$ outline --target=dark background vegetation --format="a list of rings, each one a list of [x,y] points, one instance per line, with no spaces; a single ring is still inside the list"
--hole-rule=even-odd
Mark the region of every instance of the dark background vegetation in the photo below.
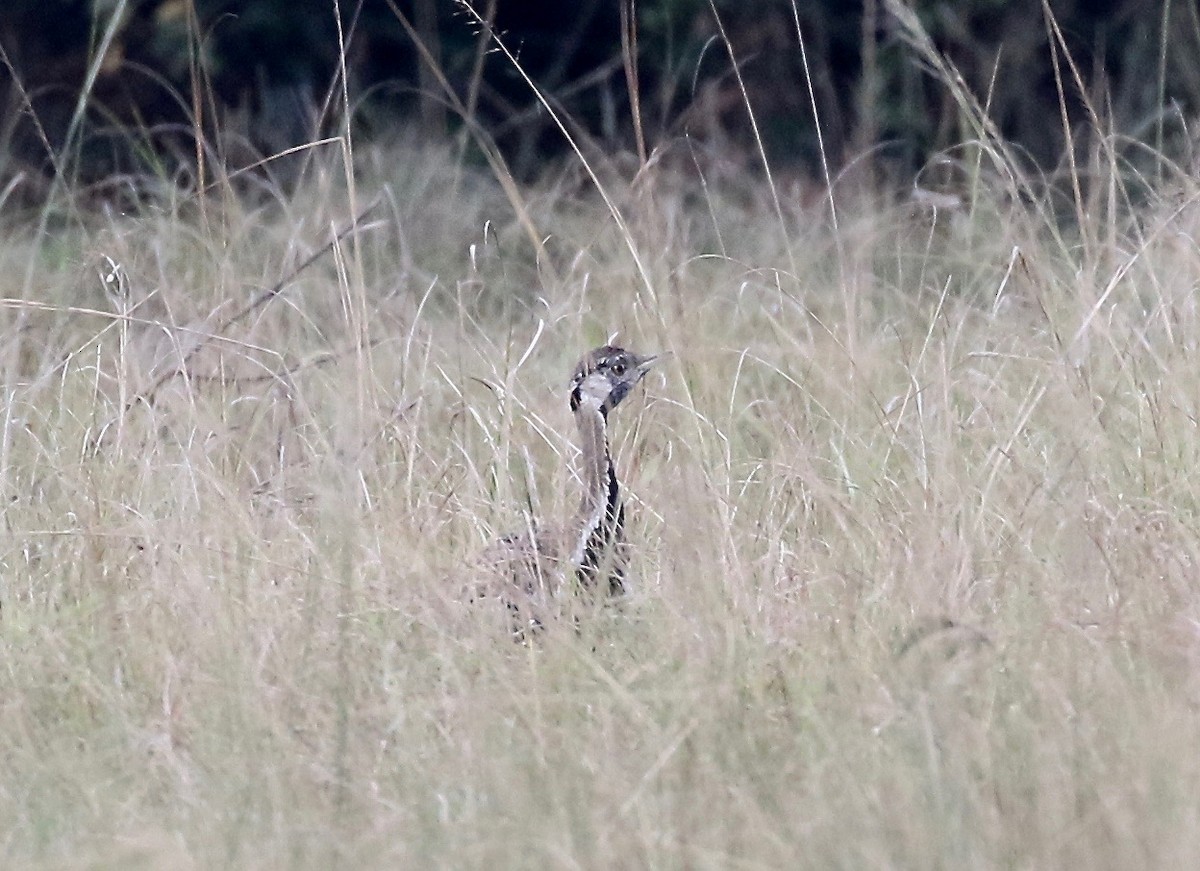
[[[470,132],[464,142],[494,141],[517,176],[531,177],[566,145],[512,62],[495,50],[477,16],[489,21],[529,74],[594,152],[648,154],[684,142],[753,163],[754,138],[730,55],[736,59],[771,165],[815,173],[821,152],[803,59],[822,126],[824,151],[835,169],[865,155],[905,177],[939,150],[973,138],[957,103],[911,48],[881,0],[641,0],[622,10],[625,0],[475,0],[474,11],[450,0],[161,0],[6,0],[0,31],[4,65],[0,72],[0,178],[36,194],[57,169],[85,183],[123,175],[187,173],[196,167],[195,132],[202,131],[210,162],[241,167],[336,130],[341,114],[339,25],[344,38],[347,82],[356,128],[361,136],[393,136],[399,131],[435,138]],[[1003,134],[1033,166],[1052,171],[1065,156],[1064,110],[1078,151],[1096,131],[1084,104],[1092,105],[1104,133],[1122,134],[1174,157],[1191,153],[1188,122],[1200,104],[1200,17],[1195,0],[1054,0],[1048,4],[1084,83],[1082,92],[1055,40],[1040,0],[917,0],[912,6],[939,49],[957,68]],[[89,93],[88,111],[76,119],[79,94]],[[636,124],[630,94],[639,94]]]

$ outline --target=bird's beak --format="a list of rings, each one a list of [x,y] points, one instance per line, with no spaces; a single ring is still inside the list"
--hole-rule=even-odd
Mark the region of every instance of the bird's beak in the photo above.
[[[637,369],[640,377],[645,375],[661,355],[656,354],[640,357],[638,358]]]

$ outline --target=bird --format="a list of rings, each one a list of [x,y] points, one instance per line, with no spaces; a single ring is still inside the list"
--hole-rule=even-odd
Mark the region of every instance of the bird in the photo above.
[[[588,352],[575,366],[570,381],[569,406],[576,423],[580,441],[583,490],[575,516],[563,526],[544,526],[532,522],[526,530],[504,536],[485,548],[478,561],[488,579],[475,595],[502,601],[511,617],[513,634],[522,639],[532,630],[540,630],[552,604],[567,587],[599,598],[620,596],[625,592],[628,549],[624,534],[625,513],[621,491],[608,441],[609,416],[651,369],[659,355],[641,355],[613,345],[605,345]]]

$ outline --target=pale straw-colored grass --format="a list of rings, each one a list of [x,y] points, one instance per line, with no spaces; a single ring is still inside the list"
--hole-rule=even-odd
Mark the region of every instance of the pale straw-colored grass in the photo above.
[[[509,190],[430,146],[357,147],[353,197],[340,165],[325,167],[292,193],[232,193],[207,204],[155,202],[136,216],[81,217],[38,236],[14,228],[0,247],[4,309],[0,681],[0,855],[9,867],[897,867],[1192,867],[1200,863],[1200,526],[1198,189],[1181,173],[1137,207],[1051,219],[1053,196],[1015,197],[1002,174],[979,171],[959,208],[934,212],[872,192],[840,191],[837,232],[818,192],[777,178],[778,205],[756,176],[672,150],[625,187],[616,169],[594,166],[613,200],[607,206],[569,172]],[[458,574],[492,535],[574,507],[573,432],[563,389],[572,361],[614,333],[635,349],[668,354],[614,423],[615,449],[629,493],[636,588],[621,608],[515,645],[491,612],[455,600]],[[291,274],[379,193],[380,205],[268,302],[230,323],[246,302]],[[513,190],[545,243],[540,263],[512,206]],[[184,375],[161,380],[192,348]]]

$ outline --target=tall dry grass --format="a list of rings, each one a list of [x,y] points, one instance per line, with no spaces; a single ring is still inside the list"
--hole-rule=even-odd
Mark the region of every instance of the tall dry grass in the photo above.
[[[217,331],[242,304],[296,270],[350,216],[341,171],[331,170],[288,198],[211,203],[206,229],[186,202],[74,223],[38,241],[14,230],[0,249],[8,302],[0,472],[4,495],[1,847],[7,866],[280,867],[379,866],[1186,867],[1199,857],[1200,604],[1197,597],[1198,191],[1186,177],[1091,234],[1115,240],[1088,260],[1077,229],[1045,226],[1046,208],[985,189],[968,207],[938,213],[852,191],[842,201],[839,248],[819,200],[801,188],[783,190],[784,224],[752,178],[705,165],[705,183],[664,159],[632,188],[612,188],[651,284],[645,285],[605,205],[561,175],[523,193],[553,263],[536,263],[500,186],[428,147],[359,148],[358,195],[382,191],[382,205],[264,306]],[[562,387],[573,358],[618,330],[622,342],[671,355],[615,422],[620,465],[631,493],[638,584],[626,606],[573,631],[554,626],[532,647],[513,645],[491,618],[453,600],[454,576],[491,534],[571,507],[573,435]],[[15,300],[28,263],[35,277],[28,303]]]
[[[619,160],[559,170],[525,189],[426,145],[364,146],[317,159],[297,191],[223,189],[201,208],[165,187],[135,214],[47,212],[34,230],[13,221],[0,250],[4,340],[0,462],[4,528],[0,695],[0,856],[8,867],[1093,867],[1192,867],[1200,863],[1200,591],[1198,585],[1200,187],[1181,169],[1135,189],[1115,136],[1063,181],[1027,178],[984,126],[941,211],[835,180],[836,226],[821,192],[777,175],[772,192],[744,166],[680,142],[623,184]],[[489,613],[455,600],[458,573],[492,534],[572,507],[573,434],[562,387],[576,356],[615,333],[633,348],[670,354],[615,420],[617,458],[630,492],[636,579],[629,601],[575,629],[553,625],[533,645],[515,645]]]

